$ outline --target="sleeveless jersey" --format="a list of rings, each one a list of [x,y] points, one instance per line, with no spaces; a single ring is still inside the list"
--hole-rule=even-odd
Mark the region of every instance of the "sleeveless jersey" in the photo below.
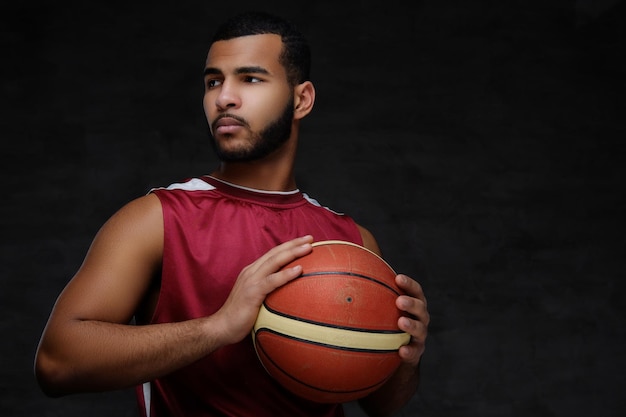
[[[322,206],[298,190],[290,192],[267,192],[241,187],[206,176],[151,190],[160,200],[163,212],[164,230],[161,288],[152,323],[176,322],[211,315],[222,306],[241,270],[274,246],[296,237],[311,234],[315,240],[339,239],[362,244],[362,239],[354,221],[349,217]],[[137,387],[137,399],[143,417],[177,416],[181,417],[210,416],[265,417],[290,416],[340,417],[344,415],[342,404],[317,404],[291,394],[270,377],[257,358],[250,335],[241,342],[222,347],[199,361],[166,376]]]

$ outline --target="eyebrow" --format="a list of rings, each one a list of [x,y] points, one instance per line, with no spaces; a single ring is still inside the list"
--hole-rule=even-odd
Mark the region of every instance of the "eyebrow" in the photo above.
[[[240,67],[235,70],[235,74],[265,74],[269,75],[269,71],[262,67],[258,66],[246,66],[244,67]],[[222,74],[222,71],[216,68],[212,67],[208,67],[204,69],[203,74],[204,76],[209,75],[217,75]]]

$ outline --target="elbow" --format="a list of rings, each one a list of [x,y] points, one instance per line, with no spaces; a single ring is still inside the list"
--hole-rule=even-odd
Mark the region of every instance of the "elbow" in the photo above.
[[[68,368],[45,352],[39,350],[36,355],[34,365],[34,375],[37,383],[41,391],[47,396],[53,398],[57,398],[69,394],[70,390],[67,388],[70,380],[69,375]]]

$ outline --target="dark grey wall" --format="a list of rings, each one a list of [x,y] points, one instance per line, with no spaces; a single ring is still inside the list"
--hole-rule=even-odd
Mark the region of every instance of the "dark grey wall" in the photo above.
[[[419,393],[400,415],[411,416],[621,416],[625,413],[625,314],[621,281],[625,278],[624,197],[625,114],[624,1],[520,1],[506,2],[441,0],[414,2],[283,1],[267,8],[293,18],[312,38],[318,102],[313,114],[304,122],[298,172],[300,187],[325,205],[349,213],[376,234],[390,264],[420,280],[427,292],[432,320]],[[0,273],[0,416],[135,416],[130,392],[72,396],[55,400],[45,398],[36,388],[31,369],[35,347],[55,298],[79,265],[96,230],[118,207],[154,186],[209,172],[214,166],[201,106],[201,72],[210,32],[225,15],[259,2],[164,2],[154,3],[96,1],[1,5],[2,49],[0,119],[2,187]]]

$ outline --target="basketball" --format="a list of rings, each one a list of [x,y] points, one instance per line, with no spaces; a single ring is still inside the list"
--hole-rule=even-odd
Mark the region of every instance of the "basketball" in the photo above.
[[[312,252],[290,263],[286,268],[299,264],[303,266],[302,275],[267,295],[254,325],[252,335],[257,355],[266,371],[285,388],[304,398],[320,403],[335,403],[352,401],[363,397],[380,387],[394,372],[401,363],[397,350],[409,342],[410,336],[398,329],[397,323],[403,312],[396,307],[395,300],[402,292],[395,283],[396,273],[381,257],[361,246],[348,242],[333,240],[314,243]]]

